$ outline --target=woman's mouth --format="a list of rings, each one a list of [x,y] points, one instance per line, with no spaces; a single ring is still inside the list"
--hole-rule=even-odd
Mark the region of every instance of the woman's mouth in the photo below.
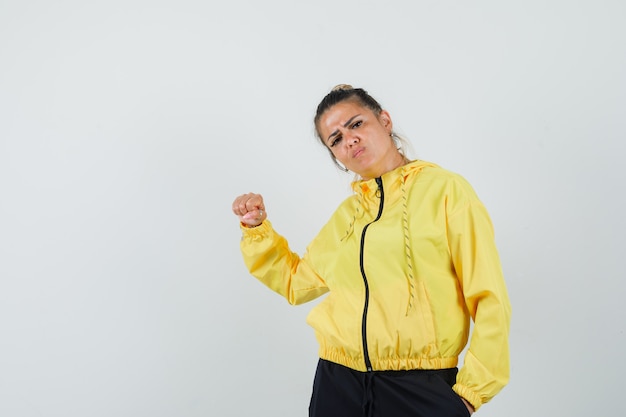
[[[361,147],[361,148],[356,149],[352,154],[352,158],[357,158],[363,153],[365,149]]]

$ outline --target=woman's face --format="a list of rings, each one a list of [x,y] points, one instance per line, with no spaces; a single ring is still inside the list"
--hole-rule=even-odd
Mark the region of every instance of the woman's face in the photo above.
[[[389,113],[383,110],[378,117],[370,109],[361,105],[358,101],[350,100],[336,104],[323,113],[318,123],[318,130],[323,141],[338,161],[348,169],[358,174],[364,179],[376,178],[400,165],[403,160],[391,137],[392,123]]]

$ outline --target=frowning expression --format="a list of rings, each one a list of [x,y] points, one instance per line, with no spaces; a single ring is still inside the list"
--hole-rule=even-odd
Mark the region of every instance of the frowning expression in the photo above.
[[[392,123],[389,113],[384,110],[378,115],[355,100],[347,100],[330,107],[320,118],[318,124],[318,131],[325,144],[330,150],[335,158],[348,169],[358,174],[364,179],[369,179],[377,177],[397,166],[398,158],[402,158],[397,149],[391,137]]]

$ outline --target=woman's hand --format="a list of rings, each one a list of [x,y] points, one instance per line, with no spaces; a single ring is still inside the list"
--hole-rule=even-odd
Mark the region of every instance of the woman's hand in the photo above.
[[[237,197],[232,204],[233,213],[239,217],[240,222],[249,227],[255,227],[261,224],[267,217],[263,200],[263,197],[259,194],[249,193]]]
[[[474,408],[468,401],[461,397],[461,398],[463,402],[467,408],[471,416],[475,411]]]

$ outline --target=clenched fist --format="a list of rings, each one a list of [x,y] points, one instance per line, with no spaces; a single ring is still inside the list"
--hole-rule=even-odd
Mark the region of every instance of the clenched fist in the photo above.
[[[267,217],[263,200],[263,197],[259,194],[249,193],[237,197],[232,204],[233,213],[239,217],[240,222],[249,227],[255,227],[261,224]]]

